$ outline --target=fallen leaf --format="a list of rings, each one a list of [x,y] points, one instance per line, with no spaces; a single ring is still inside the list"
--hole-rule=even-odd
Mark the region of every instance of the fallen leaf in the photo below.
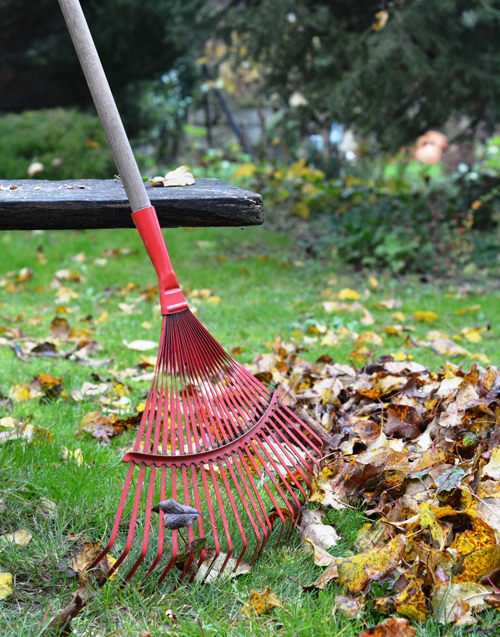
[[[392,617],[379,624],[361,633],[358,637],[414,637],[416,634],[416,629],[410,626],[409,620]]]
[[[338,579],[339,585],[355,595],[362,592],[371,581],[378,581],[393,571],[399,564],[405,549],[406,541],[404,535],[399,535],[382,547],[377,547],[355,556],[349,558],[345,561],[338,565],[339,578]]]
[[[277,607],[283,607],[277,595],[268,587],[265,587],[261,594],[255,590],[251,590],[250,592],[248,601],[242,607],[241,612],[249,617],[261,615],[267,611]]]
[[[334,616],[337,611],[339,611],[349,619],[355,619],[362,607],[363,603],[363,599],[359,597],[358,598],[348,597],[340,595],[336,595],[334,599],[334,606],[333,610]]]
[[[374,22],[372,24],[372,29],[377,32],[381,31],[386,25],[389,18],[389,14],[385,9],[376,13]]]
[[[195,182],[193,175],[192,175],[188,166],[180,166],[180,167],[166,174],[165,177],[156,177],[149,180],[153,186],[173,187],[178,186],[186,186],[194,184]]]
[[[22,547],[28,545],[33,537],[30,532],[26,530],[19,530],[12,533],[0,536],[0,544],[14,544],[18,547]]]
[[[339,300],[358,300],[362,297],[359,293],[354,290],[347,288],[345,288],[340,291],[337,296]]]
[[[314,583],[314,586],[316,589],[323,590],[327,584],[331,581],[338,579],[338,564],[334,564],[325,571],[322,574]]]
[[[123,344],[129,349],[137,351],[145,351],[153,349],[158,347],[158,343],[152,341],[146,340],[136,340],[129,343],[127,340],[123,339]]]
[[[435,312],[429,311],[416,311],[411,314],[412,317],[416,320],[422,322],[431,322],[436,320],[440,318],[439,317]]]
[[[226,579],[231,579],[247,573],[252,569],[251,565],[243,561],[238,564],[238,560],[231,557],[227,560],[227,553],[221,552],[217,558],[215,557],[216,553],[214,549],[206,550],[205,558],[200,566],[195,576],[196,581],[208,583],[213,583],[217,581],[219,577]],[[221,570],[224,565],[224,569],[221,575]]]
[[[314,564],[323,567],[332,565],[335,561],[337,559],[321,547],[315,545],[311,540],[306,537],[303,541],[307,545],[308,545],[312,548]]]
[[[436,616],[441,624],[451,623],[455,620],[454,610],[460,599],[468,604],[471,609],[480,610],[488,607],[484,599],[495,591],[492,586],[486,586],[472,582],[464,582],[462,583],[453,584],[450,586],[441,586],[436,588],[434,595],[434,611]]]
[[[7,572],[0,572],[0,600],[3,600],[13,592],[13,577],[11,573]]]

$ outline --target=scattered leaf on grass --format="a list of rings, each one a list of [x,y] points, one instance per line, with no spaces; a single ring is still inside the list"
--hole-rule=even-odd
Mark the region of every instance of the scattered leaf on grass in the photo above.
[[[248,601],[242,607],[241,612],[249,617],[261,615],[267,611],[277,607],[283,607],[277,595],[268,587],[265,587],[261,594],[255,590],[251,590],[250,592]]]
[[[308,547],[312,548],[314,564],[318,566],[329,566],[333,564],[337,558],[336,558],[319,546],[317,546],[309,539],[306,536],[303,541]],[[306,548],[306,552],[310,552],[310,548]]]
[[[13,592],[13,577],[11,573],[7,572],[0,572],[0,600],[3,600]]]
[[[323,590],[328,583],[338,578],[338,564],[334,564],[321,574],[321,576],[314,582],[314,586],[316,589]]]
[[[435,613],[441,624],[452,623],[455,619],[454,610],[460,599],[468,604],[469,608],[473,608],[477,611],[486,608],[485,598],[491,595],[494,591],[493,586],[486,586],[473,582],[464,582],[462,583],[452,584],[450,587],[446,586],[437,587],[434,594],[434,607]]]
[[[137,351],[145,351],[153,349],[158,347],[158,343],[153,341],[145,340],[136,340],[129,343],[127,340],[123,339],[123,344],[129,349]]]
[[[340,595],[335,596],[333,611],[334,616],[338,612],[342,613],[349,619],[355,619],[362,607],[363,603],[363,599],[360,597],[355,598],[351,597],[347,597]]]
[[[3,535],[0,538],[0,544],[4,545],[7,544],[14,544],[18,547],[22,547],[28,545],[33,537],[30,532],[26,530],[19,530],[12,533]]]
[[[416,320],[422,322],[431,322],[436,320],[440,317],[434,312],[430,311],[415,311],[417,312],[413,312],[411,316]]]
[[[196,581],[208,583],[213,583],[217,581],[219,576],[224,579],[231,579],[247,573],[252,569],[251,565],[245,562],[241,562],[235,570],[238,560],[231,557],[227,559],[228,555],[222,551],[215,560],[215,549],[210,549],[206,551],[205,559],[200,566],[195,578]],[[220,576],[223,565],[224,569]]]
[[[67,448],[63,448],[63,452],[61,458],[63,462],[68,463],[70,462],[70,460],[74,461],[78,466],[82,466],[83,462],[83,454],[81,449],[77,449],[73,451],[68,450]]]
[[[358,637],[414,637],[416,634],[416,629],[412,627],[407,619],[391,617],[380,624],[361,633]]]

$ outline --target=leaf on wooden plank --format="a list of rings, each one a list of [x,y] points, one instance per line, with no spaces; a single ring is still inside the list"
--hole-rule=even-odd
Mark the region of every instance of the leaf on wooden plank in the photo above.
[[[261,593],[260,593],[252,589],[250,592],[248,601],[242,607],[241,612],[249,617],[258,616],[276,607],[283,607],[278,597],[267,585]]]
[[[192,175],[188,166],[181,166],[178,168],[169,172],[163,177],[159,176],[149,180],[154,187],[165,187],[188,186],[194,184],[195,182],[193,175]]]

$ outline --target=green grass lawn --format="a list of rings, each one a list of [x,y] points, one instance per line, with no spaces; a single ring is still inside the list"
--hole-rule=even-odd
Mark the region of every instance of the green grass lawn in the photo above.
[[[226,349],[241,348],[235,357],[247,364],[279,334],[307,349],[300,354],[312,361],[325,354],[344,364],[348,362],[356,333],[375,332],[368,344],[375,358],[380,354],[408,355],[436,370],[450,358],[436,353],[424,344],[431,329],[442,333],[469,352],[451,360],[467,368],[473,362],[498,364],[500,355],[496,318],[499,293],[493,285],[466,285],[455,281],[437,286],[419,282],[417,278],[394,279],[377,276],[377,287],[367,274],[347,276],[334,271],[331,265],[307,260],[288,238],[261,228],[249,229],[177,229],[164,232],[173,263],[185,292],[209,288],[212,297],[188,296],[200,319]],[[120,371],[140,363],[140,352],[127,349],[122,340],[158,340],[161,318],[155,301],[144,300],[143,290],[155,284],[155,273],[134,230],[2,234],[0,238],[0,338],[1,393],[8,395],[11,387],[44,372],[61,379],[65,393],[80,389],[85,381],[94,382],[93,372],[107,378],[109,369]],[[106,542],[125,474],[120,451],[134,436],[134,430],[112,440],[109,447],[99,446],[93,438],[74,435],[84,413],[100,409],[97,397],[78,402],[61,396],[55,400],[32,399],[15,402],[11,412],[1,402],[0,417],[12,416],[46,429],[53,435],[49,443],[12,441],[0,445],[0,532],[28,529],[34,538],[26,548],[0,547],[0,570],[14,573],[14,592],[0,603],[0,635],[40,636],[45,614],[48,620],[67,603],[76,585],[65,573],[64,566],[84,540]],[[367,626],[362,620],[348,621],[332,614],[336,583],[318,594],[304,592],[296,582],[311,584],[323,570],[301,551],[298,533],[275,548],[272,540],[250,573],[238,579],[209,585],[182,586],[176,590],[168,580],[158,589],[152,579],[144,590],[138,590],[138,580],[120,590],[118,579],[107,584],[72,624],[77,635],[165,635],[171,632],[181,635],[343,635],[355,637]],[[49,336],[49,325],[56,315],[67,319],[71,328],[87,329],[103,348],[93,358],[113,359],[97,369],[57,358],[30,357],[26,363],[15,356],[8,342],[12,329],[21,329],[25,337],[40,341]],[[247,619],[238,613],[252,588],[260,590],[270,585],[284,605],[261,618]],[[344,540],[330,551],[335,555],[347,554],[357,531],[366,520],[361,512],[332,512],[328,515]],[[362,324],[363,310],[325,312],[324,301],[353,304],[335,297],[347,287],[361,295],[358,301],[373,317],[374,325]],[[86,280],[62,282],[73,294],[51,285],[55,272],[67,268]],[[145,397],[148,382],[124,383],[133,408]],[[82,451],[83,463],[61,461],[64,449]],[[445,633],[431,621],[417,628],[417,635]],[[429,323],[412,319],[412,313],[431,311],[439,316]],[[415,329],[390,337],[383,329],[396,324]],[[464,328],[485,328],[471,344],[464,336]],[[45,497],[56,505],[55,514],[49,515],[39,503]],[[383,618],[368,610],[363,617],[370,627]],[[17,281],[21,268],[31,268],[34,275],[23,282]],[[170,609],[176,614],[180,627],[173,629],[165,612]],[[387,309],[379,304],[392,298],[402,302],[398,308]],[[111,256],[103,251],[129,249],[132,253]],[[320,345],[327,333],[338,345]],[[495,612],[484,613],[487,622],[495,622]],[[81,252],[86,257],[73,260]]]

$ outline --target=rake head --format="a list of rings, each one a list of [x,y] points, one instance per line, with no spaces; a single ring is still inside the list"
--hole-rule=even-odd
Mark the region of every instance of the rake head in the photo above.
[[[276,392],[270,392],[247,370],[228,355],[180,299],[178,287],[168,298],[175,300],[176,311],[164,313],[155,375],[146,402],[134,447],[122,460],[129,464],[126,478],[108,545],[92,566],[97,565],[116,543],[122,551],[110,573],[117,569],[131,553],[135,534],[142,535],[141,549],[125,577],[127,582],[143,563],[146,578],[157,568],[161,568],[160,584],[175,565],[180,578],[194,576],[204,561],[206,577],[213,567],[218,574],[226,570],[236,571],[245,556],[252,564],[262,551],[273,530],[273,522],[280,521],[277,542],[281,541],[287,520],[293,521],[306,499],[312,470],[320,454],[321,440],[301,422],[293,412],[280,402]],[[196,510],[200,515],[191,515],[192,524],[187,527],[187,540],[176,525],[164,520],[165,513],[157,503],[168,499]],[[152,524],[151,513],[154,506],[159,515],[158,524]],[[146,247],[150,246],[137,224]],[[126,539],[120,536],[126,525]]]

